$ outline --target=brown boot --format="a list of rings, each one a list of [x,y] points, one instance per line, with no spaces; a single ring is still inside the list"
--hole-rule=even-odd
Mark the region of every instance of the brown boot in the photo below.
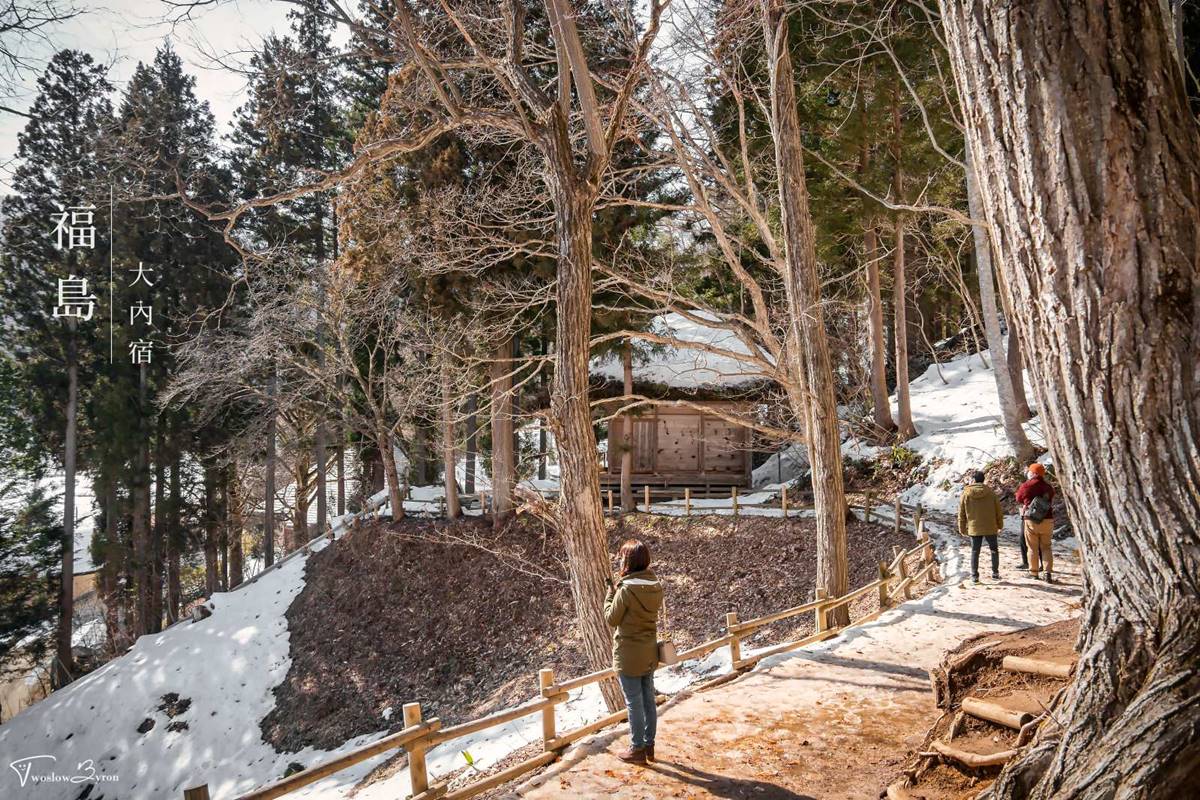
[[[654,745],[650,744],[644,748],[645,757],[648,762],[655,762]]]
[[[636,748],[630,747],[630,748],[618,754],[618,758],[626,763],[639,764],[643,764],[647,763],[647,754],[645,748]]]

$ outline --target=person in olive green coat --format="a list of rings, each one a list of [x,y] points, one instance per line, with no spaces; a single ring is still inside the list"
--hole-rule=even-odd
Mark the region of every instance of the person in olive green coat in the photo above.
[[[1003,526],[1003,514],[998,497],[994,491],[984,483],[985,475],[981,470],[973,473],[973,483],[964,490],[961,496],[958,513],[958,529],[960,534],[971,537],[972,547],[971,565],[972,571],[972,584],[979,583],[979,557],[982,544],[986,541],[990,549],[993,580],[1000,580],[998,542],[997,535]]]
[[[658,664],[657,635],[657,614],[663,602],[663,589],[657,578],[649,568],[650,552],[645,544],[636,540],[628,540],[620,547],[617,583],[609,579],[605,605],[606,622],[613,628],[613,664],[626,700],[632,740],[630,749],[618,755],[622,760],[632,763],[642,763],[653,760],[657,717],[653,676]]]

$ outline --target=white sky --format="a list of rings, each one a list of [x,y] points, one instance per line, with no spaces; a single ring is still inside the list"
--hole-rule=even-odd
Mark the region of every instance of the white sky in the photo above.
[[[76,3],[88,10],[49,33],[51,43],[36,45],[28,56],[42,63],[57,49],[69,47],[89,52],[98,62],[110,65],[109,78],[116,88],[114,106],[139,61],[152,61],[157,48],[168,38],[183,60],[187,71],[197,79],[196,95],[209,103],[216,118],[219,135],[227,132],[233,113],[244,97],[245,78],[235,70],[219,68],[218,59],[243,64],[271,30],[283,32],[288,28],[287,12],[292,6],[281,0],[223,0],[214,8],[199,9],[192,20],[173,25],[165,19],[172,10],[160,0],[102,0],[101,4],[80,0]],[[17,149],[17,135],[28,120],[10,113],[0,113],[0,191],[5,190]],[[37,71],[31,69],[25,77],[24,91],[5,103],[25,111],[36,94]]]

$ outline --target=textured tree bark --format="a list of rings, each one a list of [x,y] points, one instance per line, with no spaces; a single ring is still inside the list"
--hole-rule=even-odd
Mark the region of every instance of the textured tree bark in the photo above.
[[[893,335],[895,351],[897,414],[897,437],[901,442],[916,437],[917,432],[912,418],[909,385],[907,305],[906,288],[905,223],[901,218],[897,217],[894,224],[895,246],[893,265],[893,303],[894,309]]]
[[[473,392],[467,396],[466,407],[467,417],[466,421],[467,431],[465,461],[464,491],[468,494],[474,494],[476,490],[476,463],[478,447],[478,434],[477,395]]]
[[[461,512],[457,488],[456,471],[457,456],[454,414],[454,398],[452,393],[451,366],[449,355],[442,355],[440,388],[444,486],[446,501],[446,513],[448,519],[455,519],[461,516]]]
[[[64,462],[65,484],[64,488],[61,581],[59,596],[59,616],[56,634],[56,654],[52,676],[52,686],[60,688],[73,680],[74,664],[72,647],[74,598],[73,570],[75,530],[75,497],[77,446],[78,380],[77,348],[74,332],[74,321],[69,321],[71,326],[66,349],[68,392],[65,415]]]
[[[624,513],[633,513],[636,509],[636,503],[634,498],[632,485],[633,463],[632,440],[632,417],[627,414],[620,416],[621,432],[621,472],[620,483],[621,507]],[[632,350],[630,345],[626,344],[623,350],[623,381],[624,395],[631,396],[633,391],[632,366]]]
[[[275,528],[277,449],[277,416],[274,408],[277,380],[274,363],[271,363],[268,379],[267,392],[271,409],[266,431],[267,445],[265,464],[264,489],[264,560],[266,567],[273,565],[275,558]]]
[[[147,411],[148,377],[146,364],[140,364],[139,371],[138,409],[139,414],[138,429],[139,436],[131,479],[133,507],[131,534],[133,549],[134,580],[136,593],[134,635],[140,636],[152,631],[151,573],[153,557],[150,526],[149,450],[148,434],[145,428],[145,415]]]
[[[205,567],[205,587],[206,595],[211,597],[217,590],[218,582],[217,543],[219,521],[218,517],[216,493],[216,469],[211,463],[205,462],[203,468],[204,497],[205,511],[205,534],[204,545]]]
[[[1178,797],[1200,782],[1200,522],[1200,131],[1190,114],[1161,3],[1037,2],[1017,4],[964,0],[941,0],[943,20],[987,216],[1065,500],[1084,553],[1084,613],[1076,679],[1038,742],[1005,769],[989,794],[995,798],[1153,798]]]
[[[167,520],[165,505],[166,488],[165,484],[166,466],[166,422],[160,417],[157,427],[154,461],[155,469],[151,546],[150,575],[150,632],[157,632],[162,629],[164,576],[164,557],[166,552]]]
[[[336,486],[337,490],[337,513],[339,517],[345,515],[346,511],[345,455],[344,433],[339,431],[339,442],[336,448],[337,482]]]
[[[917,433],[912,417],[909,386],[905,223],[903,216],[897,213],[894,222],[895,247],[893,256],[893,301],[894,311],[893,332],[895,352],[898,439],[903,442],[915,437]],[[893,118],[893,158],[894,162],[893,191],[896,202],[904,202],[904,187],[902,157],[902,120],[899,99],[899,80],[894,88],[892,108]]]
[[[763,31],[770,67],[771,126],[774,142],[786,262],[784,279],[789,311],[790,337],[802,353],[799,382],[808,407],[807,431],[817,527],[817,584],[834,597],[847,593],[848,585],[846,513],[834,380],[822,307],[821,289],[815,250],[815,235],[806,187],[801,136],[789,42],[789,27],[782,0],[762,0]],[[848,624],[848,609],[844,606],[829,615],[834,624]]]
[[[892,416],[886,377],[886,349],[882,299],[880,284],[878,234],[873,224],[867,227],[864,234],[864,248],[867,264],[868,313],[871,349],[870,381],[875,425],[882,432],[892,432],[897,428]]]
[[[388,431],[380,429],[376,435],[376,444],[381,457],[389,498],[389,502],[393,519],[398,520],[404,518],[403,494],[393,446]]]
[[[328,482],[327,478],[328,458],[325,420],[322,418],[317,421],[315,432],[314,450],[316,470],[316,498],[317,510],[316,529],[318,534],[324,533],[327,529],[328,515],[328,507],[327,496]]]
[[[611,635],[602,613],[610,564],[600,496],[597,449],[588,394],[592,298],[592,214],[598,186],[580,181],[575,174],[564,130],[557,160],[548,177],[555,208],[558,261],[555,370],[551,396],[551,422],[558,447],[561,488],[558,509],[562,535],[567,549],[569,580],[581,638],[590,666],[599,670],[611,662]],[[600,686],[608,706],[612,711],[623,706],[623,698],[612,680]]]
[[[167,550],[167,622],[173,622],[180,617],[182,599],[181,574],[181,552],[185,543],[181,519],[182,511],[182,493],[181,478],[182,458],[178,448],[178,438],[173,442],[173,458],[171,466],[169,510],[168,511],[168,527],[166,540]]]
[[[493,521],[498,528],[512,515],[514,509],[515,471],[513,408],[512,392],[513,342],[510,336],[496,347],[491,366],[492,483]]]
[[[228,591],[230,587],[229,580],[229,501],[228,490],[229,486],[226,469],[222,468],[218,474],[218,529],[217,550],[219,566],[219,591]]]
[[[972,225],[972,229],[980,291],[981,311],[1001,413],[1002,424],[1009,444],[1021,465],[1030,463],[1036,457],[1034,448],[1024,431],[1016,405],[1014,388],[1008,362],[1005,357],[993,276],[990,240],[983,223]],[[973,220],[983,220],[983,214],[979,200],[976,174],[968,150],[966,180],[969,212]]]
[[[236,461],[227,466],[226,493],[228,506],[229,546],[229,589],[233,589],[242,583],[244,555],[242,542],[244,527],[242,508],[243,499],[240,495],[240,487]]]
[[[1010,325],[1006,357],[1013,388],[1014,400],[1018,421],[1025,422],[1033,418],[1033,413],[1028,401],[1024,379],[1024,363],[1020,343],[1020,338],[1015,327]],[[1011,319],[1011,314],[1007,314],[1007,318]]]

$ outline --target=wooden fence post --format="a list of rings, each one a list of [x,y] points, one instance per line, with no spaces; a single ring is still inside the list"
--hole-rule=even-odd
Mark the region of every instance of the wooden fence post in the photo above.
[[[736,486],[732,486],[732,506],[733,516],[736,518],[738,515],[738,490]]]
[[[897,536],[900,534],[902,523],[901,514],[902,516],[902,506],[899,494],[896,495],[894,506],[895,517],[894,522],[894,531]]]
[[[872,521],[873,501],[873,494],[869,490],[866,494],[865,522],[869,523]]]
[[[408,765],[412,794],[415,796],[428,790],[428,775],[425,757],[425,745],[423,740],[418,740],[405,745],[408,755]],[[402,706],[403,720],[405,727],[411,727],[419,724],[423,721],[420,703],[407,703]]]
[[[816,633],[824,632],[827,628],[827,623],[826,610],[824,604],[821,604],[815,610]],[[815,591],[815,596],[817,601],[825,601],[828,597],[827,591],[824,588],[818,587]]]
[[[611,515],[614,511],[614,492],[611,488],[607,492],[608,511]]]
[[[904,559],[901,556],[898,560],[898,578],[902,584],[908,576],[906,564]],[[903,590],[903,595],[905,600],[911,599],[910,586],[905,584]],[[893,547],[894,557],[899,557],[902,551],[898,545]]]
[[[644,496],[645,512],[650,514],[651,506],[651,489],[648,484],[644,486]]]
[[[886,608],[888,604],[889,584],[889,575],[886,563],[880,560],[878,567],[880,583],[878,595],[879,595],[879,606],[881,610]]]
[[[726,616],[727,631],[731,637],[730,645],[730,649],[732,669],[736,670],[736,665],[742,658],[740,643],[740,638],[733,632],[733,628],[738,624],[738,617],[736,612],[729,612]]]
[[[542,734],[544,750],[550,751],[556,735],[556,707],[552,705],[542,710]],[[538,677],[543,699],[545,696],[545,690],[554,685],[554,669],[539,669]]]
[[[488,496],[485,490],[479,489],[479,499],[481,514],[481,516],[487,516],[487,502]]]
[[[781,498],[782,516],[786,519],[788,515],[788,501],[787,486],[785,485],[782,489]]]
[[[684,491],[685,511],[685,516],[690,516],[691,506],[691,491],[690,487],[686,487]]]
[[[207,784],[189,788],[185,788],[184,793],[184,800],[210,800],[209,790]]]

